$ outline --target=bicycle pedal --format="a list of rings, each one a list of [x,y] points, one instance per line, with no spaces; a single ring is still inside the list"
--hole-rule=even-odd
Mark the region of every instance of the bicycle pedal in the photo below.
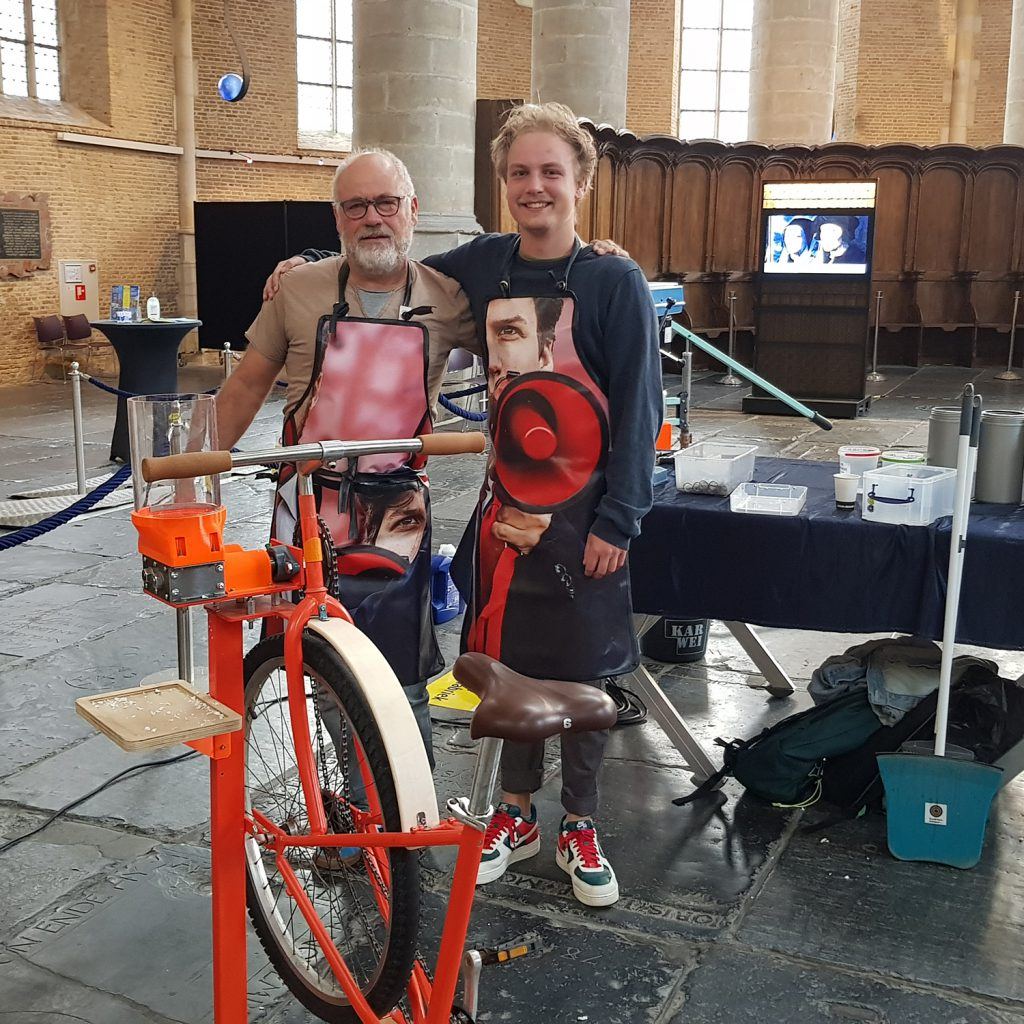
[[[535,951],[539,948],[539,943],[534,940],[517,940],[492,948],[479,949],[482,965],[486,966],[507,963]]]

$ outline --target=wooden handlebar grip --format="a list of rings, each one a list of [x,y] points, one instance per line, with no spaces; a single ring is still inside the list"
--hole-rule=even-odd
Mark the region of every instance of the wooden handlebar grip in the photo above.
[[[200,451],[161,457],[143,458],[141,470],[143,479],[148,483],[161,480],[182,479],[206,476],[230,471],[232,467],[231,451]]]
[[[483,433],[475,431],[471,432],[443,433],[435,433],[421,436],[422,447],[421,452],[425,455],[444,455],[481,453],[485,451],[486,439]]]

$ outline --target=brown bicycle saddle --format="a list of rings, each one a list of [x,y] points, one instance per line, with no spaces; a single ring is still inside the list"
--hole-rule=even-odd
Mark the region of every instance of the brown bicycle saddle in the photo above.
[[[454,664],[453,673],[459,683],[480,697],[481,701],[473,716],[470,732],[473,738],[490,737],[524,743],[533,743],[566,732],[582,732],[612,728],[618,718],[614,702],[604,691],[594,686],[571,682],[536,679],[519,674],[487,655],[472,652],[461,655]]]

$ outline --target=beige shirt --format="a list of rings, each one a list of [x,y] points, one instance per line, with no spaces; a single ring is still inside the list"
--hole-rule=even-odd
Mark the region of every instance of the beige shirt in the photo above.
[[[264,302],[258,315],[245,334],[249,342],[265,358],[284,367],[288,383],[285,416],[293,410],[309,384],[315,359],[317,325],[322,316],[330,313],[337,299],[338,273],[342,257],[336,256],[295,268],[281,277],[280,291],[273,299]],[[412,281],[410,307],[431,306],[433,312],[414,318],[413,322],[423,325],[429,334],[428,399],[432,410],[436,404],[449,353],[457,347],[481,354],[475,325],[466,296],[456,281],[416,262],[410,262]],[[398,319],[405,290],[404,286],[393,292],[378,319]],[[349,282],[345,295],[353,315],[362,316],[357,289]],[[304,418],[304,409],[297,419],[301,423]]]

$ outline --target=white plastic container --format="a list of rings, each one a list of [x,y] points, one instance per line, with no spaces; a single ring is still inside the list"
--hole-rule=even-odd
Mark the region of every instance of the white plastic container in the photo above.
[[[764,514],[782,516],[796,516],[805,506],[807,495],[807,488],[802,486],[762,483],[742,482],[730,495],[730,507],[733,512]]]
[[[677,490],[691,493],[704,493],[724,496],[730,494],[739,484],[752,478],[757,446],[732,444],[707,440],[675,453],[674,458]]]
[[[838,450],[838,460],[841,472],[846,474],[859,475],[878,467],[881,454],[881,449],[875,446],[859,445],[843,445]]]
[[[947,468],[918,465],[884,465],[863,475],[862,517],[869,521],[916,526],[930,524],[940,517],[952,515],[954,499],[956,470]]]

